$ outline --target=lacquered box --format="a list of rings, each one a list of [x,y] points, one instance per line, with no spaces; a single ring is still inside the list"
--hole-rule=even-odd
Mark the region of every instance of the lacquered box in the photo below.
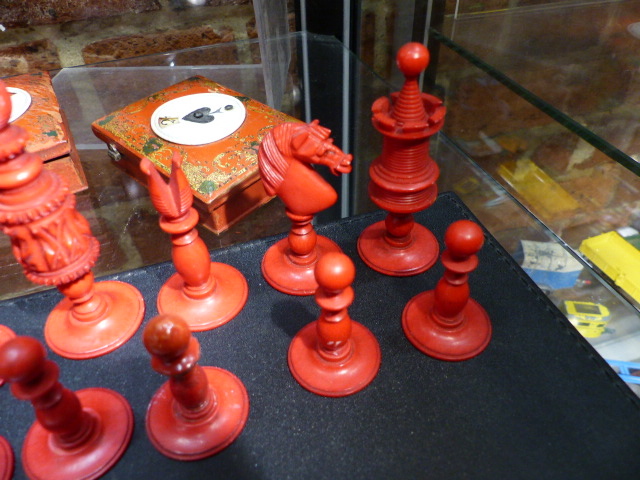
[[[87,181],[63,112],[59,104],[52,85],[51,78],[48,72],[12,76],[3,79],[12,97],[12,123],[26,129],[29,135],[25,151],[32,153],[38,153],[44,161],[45,168],[53,171],[60,175],[68,184],[72,192],[77,192],[87,188]]]
[[[221,233],[231,225],[271,199],[264,189],[259,174],[257,157],[258,147],[265,134],[275,125],[298,120],[204,77],[194,76],[144,98],[93,122],[92,128],[96,136],[106,142],[117,166],[146,185],[147,179],[138,166],[142,157],[147,157],[163,175],[169,177],[173,153],[178,152],[182,159],[182,168],[194,193],[194,205],[199,211],[202,224],[216,233]]]

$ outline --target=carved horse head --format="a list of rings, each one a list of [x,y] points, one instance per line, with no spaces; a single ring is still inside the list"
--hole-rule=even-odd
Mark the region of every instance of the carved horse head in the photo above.
[[[334,175],[351,172],[352,155],[346,154],[332,143],[330,130],[320,126],[319,121],[315,120],[309,124],[299,123],[284,123],[273,128],[263,139],[258,152],[259,167],[263,183],[268,194],[279,196],[291,212],[301,215],[313,215],[333,205],[337,199],[336,191],[310,166],[315,164],[328,166]]]

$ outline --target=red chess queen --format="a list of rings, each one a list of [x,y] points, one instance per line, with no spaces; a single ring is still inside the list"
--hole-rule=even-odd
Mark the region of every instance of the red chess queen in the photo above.
[[[420,43],[408,43],[399,50],[396,63],[406,78],[401,91],[392,94],[391,99],[383,97],[374,102],[372,108],[374,127],[384,136],[382,152],[372,163],[369,171],[370,175],[369,193],[371,200],[379,207],[389,213],[384,221],[378,222],[364,230],[358,241],[358,251],[365,264],[377,271],[392,276],[408,276],[424,272],[434,264],[437,259],[439,250],[437,240],[427,228],[414,222],[413,214],[432,206],[437,196],[436,181],[439,175],[439,168],[429,154],[430,137],[442,128],[446,110],[439,98],[420,92],[418,78],[429,62],[429,51]]]

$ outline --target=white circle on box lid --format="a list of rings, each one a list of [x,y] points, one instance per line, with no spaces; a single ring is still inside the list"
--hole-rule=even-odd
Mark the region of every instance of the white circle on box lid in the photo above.
[[[627,27],[628,32],[633,36],[638,39],[640,39],[640,22],[634,22],[636,23],[629,24]]]
[[[7,91],[10,93],[11,107],[12,107],[9,122],[13,122],[17,119],[27,111],[31,103],[31,95],[27,91],[17,88],[11,87],[7,87]]]
[[[163,104],[155,110],[151,117],[151,127],[156,135],[170,142],[185,145],[201,145],[211,143],[226,137],[236,131],[242,124],[246,117],[246,110],[243,104],[235,97],[229,95],[217,93],[199,93],[176,98]]]

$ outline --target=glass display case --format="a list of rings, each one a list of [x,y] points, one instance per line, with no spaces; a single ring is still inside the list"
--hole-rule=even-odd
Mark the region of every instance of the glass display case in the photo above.
[[[638,76],[640,61],[640,1],[526,2],[527,5],[494,11],[470,8],[470,2],[456,2],[457,8],[431,29],[432,48],[437,52],[437,69],[432,79],[436,93],[444,98],[448,111],[444,135],[469,158],[474,167],[494,181],[513,200],[497,205],[484,199],[484,192],[465,178],[451,184],[552,300],[628,382],[639,383],[640,355],[640,299],[636,285],[640,255],[636,238],[640,229],[640,146]],[[532,229],[518,213],[511,220],[505,204],[524,210],[541,229]],[[537,237],[543,231],[547,238]]]
[[[633,157],[581,124],[575,117],[559,110],[489,62],[454,33],[481,23],[481,17],[448,19],[441,28],[432,30],[439,43],[434,94],[443,98],[447,107],[446,130],[431,142],[432,155],[440,166],[439,191],[455,191],[500,243],[516,259],[607,360],[623,362],[617,367],[634,388],[640,326],[637,302],[608,279],[578,251],[583,239],[614,229],[633,226],[637,208],[636,191],[640,185],[632,167]],[[270,62],[261,62],[258,41],[245,41],[54,71],[53,85],[59,101],[66,114],[90,187],[77,195],[79,211],[89,220],[94,235],[99,239],[102,253],[94,270],[97,277],[171,260],[171,244],[157,225],[158,217],[145,188],[115,167],[104,143],[93,135],[89,125],[98,118],[193,75],[202,75],[261,102],[272,104],[285,113],[305,121],[316,119],[331,130],[338,146],[354,155],[354,171],[348,176],[330,178],[341,199],[336,206],[316,218],[321,224],[376,209],[367,196],[369,163],[381,153],[382,139],[370,122],[372,101],[401,87],[385,82],[334,38],[298,33],[270,39],[269,51],[279,52]],[[290,224],[277,198],[218,236],[201,227],[200,232],[210,250],[287,231]],[[1,236],[0,298],[11,298],[41,289],[27,280],[12,255],[8,237]],[[238,65],[217,65],[216,59],[229,58],[227,49],[233,49],[233,58],[245,59]],[[623,121],[610,112],[611,121]],[[551,160],[566,155],[557,165]]]

